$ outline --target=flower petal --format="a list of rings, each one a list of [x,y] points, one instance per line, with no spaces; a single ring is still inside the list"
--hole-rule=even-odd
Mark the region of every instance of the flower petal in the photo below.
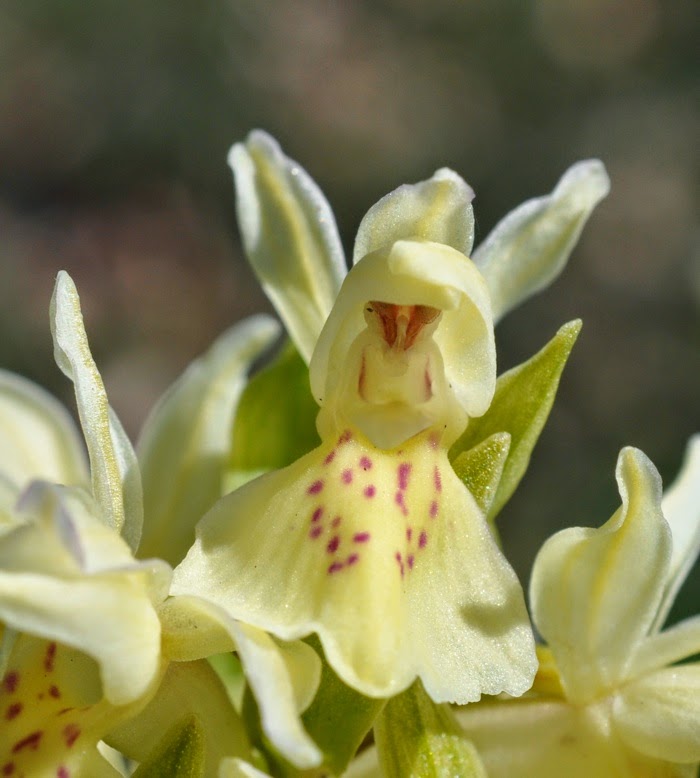
[[[22,489],[30,480],[42,479],[57,483],[72,485],[84,485],[90,482],[83,444],[73,419],[63,406],[45,390],[28,380],[0,369],[0,472]]]
[[[458,174],[447,168],[441,168],[430,179],[414,184],[404,184],[379,200],[367,213],[362,220],[355,240],[353,263],[357,263],[366,255],[400,240],[418,239],[447,245],[468,256],[472,248],[474,236],[474,220],[471,202],[475,193]]]
[[[659,604],[671,553],[670,531],[661,511],[661,483],[655,467],[641,451],[627,447],[619,454],[616,475],[623,506],[599,529],[573,528],[561,531],[547,541],[537,556],[532,573],[530,593],[534,621],[553,652],[568,699],[575,703],[588,701],[613,686],[625,675],[637,647],[649,629]]]
[[[265,291],[277,309],[298,349],[307,362],[346,272],[344,254],[332,212],[322,192],[304,169],[284,154],[276,141],[264,131],[251,132],[246,142],[234,145],[229,155],[229,163],[233,171],[236,186],[238,220],[247,256]]]
[[[129,564],[119,552],[113,558],[115,563],[111,568],[105,563],[109,542],[100,541],[100,533],[111,532],[95,518],[81,517],[79,522],[73,521],[55,486],[37,484],[24,522],[0,537],[0,620],[16,631],[26,632],[76,648],[94,658],[99,664],[106,699],[116,705],[124,705],[143,695],[158,673],[160,660],[160,626],[152,600],[165,595],[170,570],[157,560]],[[100,569],[90,571],[91,564]],[[92,528],[84,529],[89,521]]]
[[[140,700],[122,707],[114,707],[103,699],[98,665],[89,656],[62,645],[24,634],[16,640],[5,672],[0,683],[0,710],[4,711],[0,723],[0,761],[5,775],[20,776],[117,776],[99,754],[97,744],[109,728],[137,712],[147,700]]]
[[[659,668],[687,659],[700,653],[700,615],[682,621],[659,633],[653,633],[642,642],[638,648],[628,674],[632,678],[637,677]]]
[[[610,725],[608,710],[603,706],[576,707],[561,701],[524,698],[516,701],[491,700],[462,708],[457,716],[467,736],[475,745],[485,765],[489,778],[617,778],[680,778],[681,774],[670,765],[646,757],[627,748]]]
[[[138,445],[144,492],[144,524],[139,556],[159,556],[175,566],[183,557],[194,540],[194,525],[222,495],[222,482],[225,464],[231,443],[231,430],[235,408],[251,365],[279,334],[279,324],[270,317],[256,315],[225,332],[200,359],[196,360],[160,400],[147,420]]]
[[[83,322],[78,294],[72,279],[65,271],[59,271],[50,307],[51,328],[54,341],[54,355],[59,368],[74,384],[79,417],[89,452],[93,491],[105,522],[123,535],[133,550],[138,547],[143,515],[142,491],[140,473],[135,453],[116,415],[109,405],[102,380],[91,354]]]
[[[617,730],[628,745],[649,756],[673,762],[686,763],[700,761],[700,663],[662,669],[628,684],[616,697],[613,708],[614,723]]]
[[[660,629],[668,615],[677,594],[700,552],[700,434],[691,437],[687,447],[682,468],[676,479],[664,493],[662,504],[662,509],[671,529],[673,540],[673,550],[667,582],[667,588],[654,625],[654,629]]]
[[[603,164],[598,160],[588,160],[577,163],[566,171],[551,194],[526,201],[503,218],[473,253],[473,259],[485,277],[490,291],[495,322],[499,320],[510,310],[551,283],[563,269],[593,209],[609,192],[609,180]]]
[[[329,663],[344,681],[367,696],[383,697],[398,693],[420,675],[433,699],[466,701],[505,690],[519,695],[529,687],[536,669],[533,640],[517,579],[495,545],[481,512],[448,464],[444,450],[436,447],[432,435],[418,436],[399,450],[384,452],[347,433],[332,443],[320,447],[289,467],[255,480],[220,501],[197,527],[198,540],[174,575],[173,594],[194,594],[214,602],[234,617],[289,640],[318,632]]]

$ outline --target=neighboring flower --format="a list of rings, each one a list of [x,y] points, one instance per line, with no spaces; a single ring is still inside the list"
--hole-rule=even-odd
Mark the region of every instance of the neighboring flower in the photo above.
[[[164,553],[177,560],[202,512],[220,496],[228,425],[249,364],[279,331],[273,320],[258,316],[232,329],[169,391],[148,422],[143,452],[145,493],[151,495],[144,527],[141,472],[136,455],[110,406],[87,342],[77,292],[68,274],[59,273],[50,314],[57,363],[74,382],[79,414],[90,461],[88,470],[80,436],[70,417],[53,398],[23,378],[0,371],[0,683],[0,772],[6,775],[95,776],[113,774],[96,749],[99,738],[107,738],[132,758],[146,760],[160,737],[189,713],[206,723],[205,775],[216,775],[221,757],[248,755],[250,746],[241,721],[204,656],[237,649],[258,703],[265,734],[287,759],[302,768],[320,763],[322,755],[303,730],[299,717],[318,686],[321,662],[309,646],[279,644],[262,632],[235,621],[193,598],[167,598],[172,568],[161,559],[135,560],[143,528],[154,553],[168,518],[172,534],[163,540]]]
[[[5,511],[5,523],[0,534],[0,620],[3,636],[0,694],[0,773],[4,775],[53,776],[100,775],[101,759],[94,746],[109,728],[141,708],[157,685],[161,672],[161,629],[155,606],[166,598],[171,574],[169,566],[159,560],[135,561],[126,543],[98,519],[92,498],[84,491],[35,481],[21,498],[14,512]]]
[[[550,280],[562,265],[591,209],[606,191],[607,180],[599,162],[571,173],[550,198],[534,201],[484,244],[480,269],[469,259],[474,235],[470,188],[455,172],[444,169],[420,184],[401,187],[376,204],[363,219],[355,244],[355,266],[344,281],[344,258],[331,211],[314,182],[263,133],[254,133],[246,145],[235,146],[230,156],[237,183],[239,220],[249,258],[310,368],[311,389],[321,408],[317,422],[322,445],[285,469],[261,477],[221,500],[197,527],[197,542],[175,572],[173,592],[200,595],[235,617],[289,640],[317,632],[329,662],[344,681],[370,697],[395,695],[419,676],[434,700],[466,702],[503,691],[520,695],[530,686],[536,664],[533,642],[518,580],[494,542],[482,512],[450,466],[446,452],[471,418],[485,413],[493,395],[496,376],[491,289],[496,290],[499,314]],[[514,265],[502,255],[511,253],[514,234],[522,243],[520,278],[505,282]],[[548,243],[563,235],[555,252]]]
[[[519,775],[523,778],[586,778],[593,775],[608,778],[688,777],[696,775],[700,754],[700,663],[674,664],[700,653],[700,615],[660,631],[674,597],[700,550],[700,435],[692,439],[681,476],[662,498],[660,478],[652,464],[638,449],[623,449],[618,461],[617,478],[623,506],[599,529],[568,528],[546,541],[535,562],[531,587],[532,617],[548,645],[540,651],[541,665],[532,693],[519,700],[495,700],[468,707],[459,715],[469,737],[477,746],[491,777]]]

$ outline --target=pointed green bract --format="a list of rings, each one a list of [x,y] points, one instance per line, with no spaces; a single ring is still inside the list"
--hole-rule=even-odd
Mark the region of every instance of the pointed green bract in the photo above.
[[[319,409],[311,394],[308,368],[293,345],[288,342],[271,364],[252,377],[241,396],[234,423],[229,466],[229,473],[259,472],[286,466],[318,445],[319,441],[315,420]]]
[[[203,778],[205,761],[205,741],[201,725],[195,717],[190,717],[175,725],[161,740],[156,747],[155,753],[139,766],[133,775],[133,778],[162,778],[166,775],[170,778]]]
[[[473,258],[486,280],[491,296],[494,318],[497,322],[510,310],[551,283],[563,269],[593,209],[608,193],[610,184],[604,165],[598,160],[588,160],[577,163],[567,170],[550,195],[526,201],[502,219],[473,253]]]
[[[323,752],[325,765],[336,775],[340,775],[347,767],[385,703],[386,700],[366,697],[345,684],[336,674],[323,657],[321,681],[318,691],[311,705],[302,717],[306,730]],[[306,640],[322,656],[321,643],[315,635]]]
[[[361,222],[355,242],[353,260],[354,264],[371,252],[390,245],[398,240],[419,239],[447,245],[468,256],[471,252],[474,238],[474,220],[471,202],[474,196],[473,191],[459,175],[450,169],[441,168],[430,179],[414,184],[404,184],[379,200],[367,213]]]
[[[493,519],[508,501],[526,471],[532,451],[543,428],[552,406],[562,373],[581,327],[581,320],[575,320],[563,326],[546,346],[528,361],[501,375],[498,379],[493,402],[484,416],[471,420],[465,432],[453,445],[450,451],[450,459],[454,462],[464,452],[469,450],[497,432],[508,432],[511,438],[510,447],[501,478],[489,512],[489,518]]]
[[[142,528],[143,508],[141,477],[136,454],[118,418],[109,405],[103,382],[91,354],[83,321],[78,294],[74,283],[66,271],[59,271],[50,306],[50,318],[55,360],[60,369],[74,384],[79,417],[89,454],[93,493],[99,506],[103,521],[122,535],[134,551],[138,548]]]
[[[261,131],[253,131],[245,142],[234,145],[229,156],[229,163],[233,171],[236,187],[238,220],[247,256],[265,291],[277,309],[303,358],[308,362],[321,329],[332,306],[346,271],[344,255],[332,212],[322,192],[300,165],[286,157],[273,137]]]
[[[511,443],[511,437],[507,432],[493,434],[472,448],[464,451],[456,457],[452,464],[456,474],[471,493],[484,514],[488,516],[497,492],[498,485],[501,479]]]
[[[427,695],[419,681],[406,691],[388,701],[375,725],[375,734],[380,764],[385,778],[443,778],[447,776],[458,776],[462,778],[486,778],[487,774],[474,747],[468,740],[454,719],[450,708],[445,705],[437,705]]]
[[[84,447],[75,423],[64,407],[46,391],[32,382],[4,370],[0,370],[0,473],[21,489],[31,480],[40,479],[68,485],[88,485],[89,477]]]
[[[237,401],[244,387],[249,366],[272,342],[280,329],[273,318],[257,315],[225,332],[200,359],[196,360],[159,401],[146,423],[138,445],[144,492],[144,525],[139,553],[141,557],[158,556],[175,565],[182,559],[194,539],[194,525],[223,494],[223,473],[230,446],[230,431]]]

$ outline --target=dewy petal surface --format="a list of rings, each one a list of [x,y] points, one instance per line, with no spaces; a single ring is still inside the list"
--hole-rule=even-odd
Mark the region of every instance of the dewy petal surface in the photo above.
[[[135,452],[118,418],[109,405],[101,377],[91,354],[84,326],[77,289],[66,271],[59,271],[50,306],[50,317],[55,359],[60,369],[74,384],[79,417],[88,449],[94,496],[100,507],[103,520],[125,537],[134,552],[140,540],[143,512],[141,478]]]
[[[238,220],[247,256],[265,291],[277,309],[298,349],[308,363],[316,341],[335,299],[346,270],[344,254],[332,212],[322,192],[304,169],[284,154],[275,140],[266,133],[258,130],[251,133],[246,142],[232,146],[229,159],[236,185]]]
[[[441,168],[430,179],[414,184],[405,184],[380,199],[365,215],[358,230],[354,248],[353,263],[357,262],[369,253],[388,246],[399,240],[419,239],[447,245],[468,256],[472,248],[474,237],[474,217],[471,203],[475,193],[458,174],[448,168]]]
[[[634,651],[647,633],[659,606],[671,554],[670,531],[661,511],[661,482],[655,467],[641,451],[624,448],[618,459],[617,479],[623,505],[610,520],[599,529],[571,528],[558,533],[545,543],[534,564],[530,592],[534,622],[554,653],[568,699],[574,703],[587,702],[615,685],[625,674],[633,658]]]
[[[90,482],[84,447],[75,423],[65,408],[45,390],[32,382],[4,370],[0,370],[0,472],[22,489],[30,480],[39,479],[70,485],[85,485]]]
[[[317,631],[330,664],[346,682],[369,696],[389,696],[407,687],[419,675],[433,699],[467,701],[504,690],[519,695],[529,687],[536,667],[533,643],[518,581],[497,547],[474,500],[451,470],[445,453],[430,434],[418,436],[396,451],[379,451],[348,430],[285,469],[262,477],[224,498],[199,524],[197,541],[175,575],[172,593],[192,593],[218,604],[236,618],[291,640]]]
[[[628,745],[644,754],[671,762],[696,763],[700,760],[700,664],[696,663],[661,669],[629,684],[616,696],[613,709],[614,725]]]

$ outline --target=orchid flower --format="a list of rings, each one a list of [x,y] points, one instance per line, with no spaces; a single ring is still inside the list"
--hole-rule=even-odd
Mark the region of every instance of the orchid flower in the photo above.
[[[148,760],[158,738],[189,714],[206,723],[205,775],[217,775],[220,759],[248,755],[250,746],[242,723],[205,658],[218,651],[238,651],[261,712],[263,730],[282,755],[300,767],[314,767],[322,758],[298,719],[317,687],[321,662],[307,645],[278,643],[264,633],[199,606],[194,598],[167,598],[172,568],[160,559],[136,560],[142,529],[151,553],[158,553],[158,542],[169,519],[171,534],[162,540],[163,555],[177,560],[199,515],[219,496],[227,436],[221,425],[228,424],[249,364],[277,333],[277,324],[264,317],[253,318],[221,337],[207,356],[194,365],[160,403],[148,423],[141,454],[142,466],[111,407],[87,343],[77,292],[68,274],[59,273],[50,317],[58,363],[75,384],[77,404],[90,462],[88,468],[79,433],[67,412],[42,389],[12,374],[0,372],[0,621],[0,711],[0,769],[5,775],[96,776],[116,774],[96,749],[103,737],[133,759]],[[143,525],[142,469],[148,508]]]
[[[377,203],[363,219],[354,245],[354,267],[348,275],[331,210],[314,181],[268,136],[258,131],[233,148],[230,159],[238,192],[238,214],[247,255],[309,368],[311,389],[320,409],[316,423],[322,444],[289,466],[258,478],[222,499],[198,525],[196,543],[174,573],[173,593],[200,596],[236,618],[290,641],[317,632],[330,665],[345,682],[367,696],[386,697],[404,690],[418,677],[433,700],[466,702],[503,691],[518,695],[529,689],[536,664],[533,641],[518,580],[496,545],[480,507],[451,468],[446,452],[470,421],[488,409],[496,382],[492,289],[499,314],[551,280],[562,266],[590,210],[606,191],[607,180],[599,162],[571,170],[554,193],[520,210],[485,242],[479,265],[469,259],[473,241],[472,189],[454,172],[443,168],[427,181],[397,189]],[[504,281],[514,268],[502,249],[523,229],[531,229],[515,284]],[[538,241],[551,225],[543,215],[569,227],[556,252],[541,251]],[[558,208],[567,216],[556,219],[550,213]]]
[[[700,550],[700,435],[691,440],[681,475],[662,498],[660,478],[651,462],[637,449],[623,449],[618,460],[617,478],[623,506],[599,529],[568,528],[546,541],[535,562],[530,590],[533,619],[548,645],[540,650],[540,670],[531,694],[520,700],[496,700],[465,708],[460,717],[469,738],[477,745],[490,775],[552,778],[566,776],[694,777],[700,758],[700,663],[675,664],[700,653],[700,617],[696,616],[661,631],[674,597]]]

